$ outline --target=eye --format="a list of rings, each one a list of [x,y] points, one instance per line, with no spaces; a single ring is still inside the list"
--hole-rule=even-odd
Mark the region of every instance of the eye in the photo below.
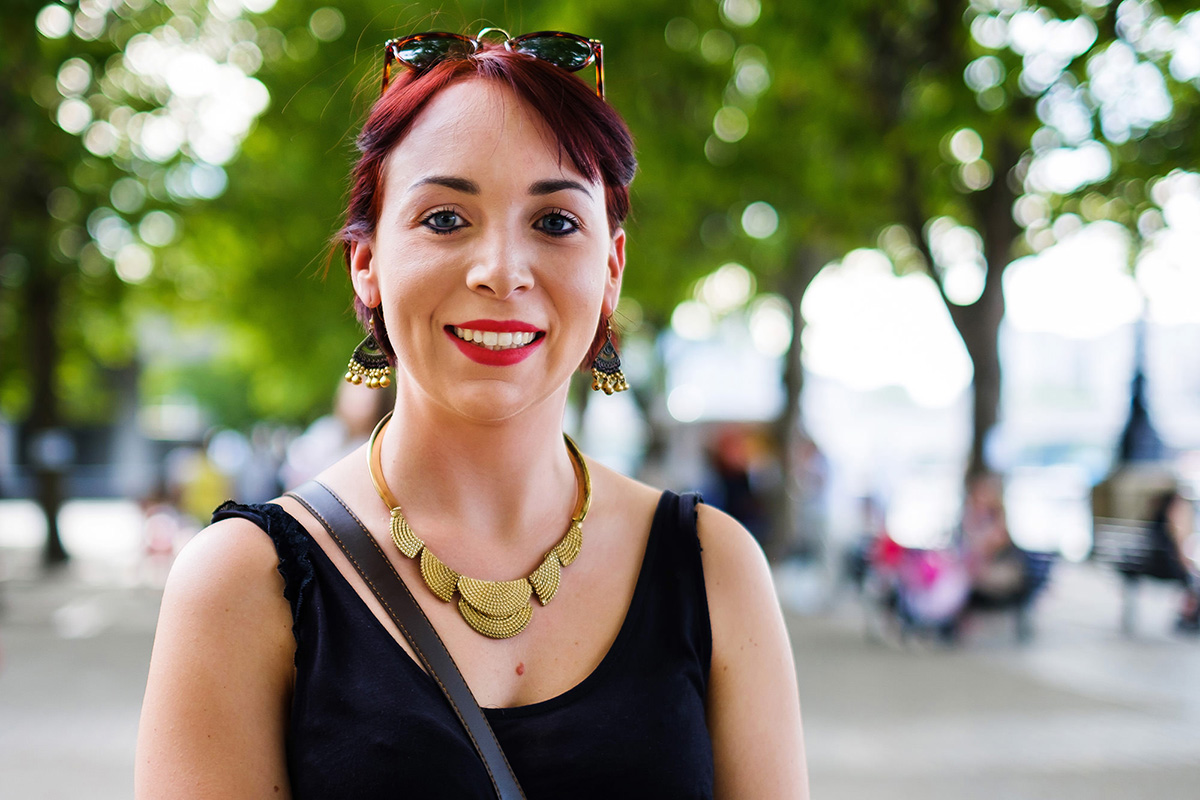
[[[538,219],[535,223],[535,227],[548,235],[559,237],[569,235],[579,230],[581,225],[577,218],[562,210],[552,210]]]
[[[467,225],[460,215],[452,209],[439,209],[427,214],[420,223],[438,234],[449,234]]]

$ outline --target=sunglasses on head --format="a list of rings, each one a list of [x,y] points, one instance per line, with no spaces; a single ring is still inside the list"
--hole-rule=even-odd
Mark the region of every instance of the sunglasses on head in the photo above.
[[[571,72],[576,72],[594,63],[596,67],[596,93],[604,99],[603,59],[603,47],[600,41],[564,32],[544,31],[512,37],[500,28],[484,28],[475,37],[445,32],[433,32],[414,34],[385,42],[384,63],[381,94],[388,88],[393,63],[398,63],[417,72],[426,70],[447,59],[464,58],[478,51],[486,34],[502,34],[505,49],[531,56]]]

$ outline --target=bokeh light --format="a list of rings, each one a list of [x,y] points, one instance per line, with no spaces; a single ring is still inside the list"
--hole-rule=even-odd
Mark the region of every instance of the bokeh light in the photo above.
[[[748,236],[757,239],[765,239],[774,235],[779,226],[779,218],[778,213],[774,207],[765,201],[756,201],[748,205],[743,212],[741,219],[742,228]]]

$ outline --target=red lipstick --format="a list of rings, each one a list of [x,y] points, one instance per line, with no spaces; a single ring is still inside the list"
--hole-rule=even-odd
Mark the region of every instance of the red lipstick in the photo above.
[[[467,321],[454,326],[445,326],[444,331],[464,355],[477,363],[488,366],[510,366],[518,363],[531,356],[544,340],[544,335],[538,335],[527,345],[494,350],[478,343],[464,341],[455,334],[454,328],[500,333],[527,333],[542,334],[541,330],[535,326],[519,321],[480,320]]]

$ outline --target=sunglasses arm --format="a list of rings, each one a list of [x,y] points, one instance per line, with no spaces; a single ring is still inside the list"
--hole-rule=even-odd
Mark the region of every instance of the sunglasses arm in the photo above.
[[[603,59],[603,45],[598,41],[594,41],[594,45],[596,57],[596,70],[597,94],[601,99],[605,99]]]
[[[395,58],[393,51],[393,42],[389,41],[385,45],[384,62],[380,95],[382,96],[389,84],[390,78],[390,74]]]

